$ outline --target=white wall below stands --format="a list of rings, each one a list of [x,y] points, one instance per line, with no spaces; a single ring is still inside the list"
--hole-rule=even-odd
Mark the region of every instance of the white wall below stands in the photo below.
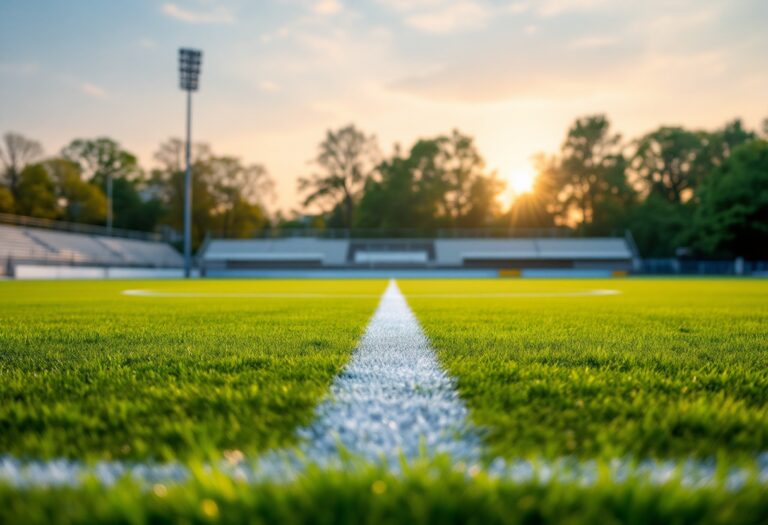
[[[15,279],[134,279],[157,278],[183,278],[183,268],[147,268],[111,267],[66,266],[21,264],[14,267]]]

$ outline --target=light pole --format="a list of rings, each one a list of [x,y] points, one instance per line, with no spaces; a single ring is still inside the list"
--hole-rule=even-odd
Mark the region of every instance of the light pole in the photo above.
[[[112,174],[111,172],[107,174],[107,199],[108,203],[107,210],[107,235],[111,236],[113,227],[113,183]]]
[[[180,48],[179,55],[180,87],[187,92],[186,148],[185,153],[186,164],[184,198],[184,270],[186,279],[190,277],[192,264],[191,257],[191,227],[192,195],[191,166],[190,162],[191,150],[191,98],[192,92],[197,90],[200,71],[202,52],[198,50],[186,48]]]

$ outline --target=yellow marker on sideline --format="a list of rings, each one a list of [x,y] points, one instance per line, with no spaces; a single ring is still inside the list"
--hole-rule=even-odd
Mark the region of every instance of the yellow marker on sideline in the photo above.
[[[499,272],[499,277],[502,278],[514,278],[521,277],[521,270],[517,269],[500,269]]]

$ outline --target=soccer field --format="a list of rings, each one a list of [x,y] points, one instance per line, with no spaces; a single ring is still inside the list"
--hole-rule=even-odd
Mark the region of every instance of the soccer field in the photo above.
[[[497,280],[246,280],[63,282],[0,281],[0,522],[168,521],[437,522],[517,523],[550,522],[665,522],[764,523],[768,516],[768,281],[728,279]],[[119,482],[105,481],[104,469],[126,474]],[[288,466],[274,469],[277,453]]]

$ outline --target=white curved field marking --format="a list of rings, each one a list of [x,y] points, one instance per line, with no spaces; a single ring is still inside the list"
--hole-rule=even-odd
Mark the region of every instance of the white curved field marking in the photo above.
[[[456,293],[434,294],[408,294],[407,297],[412,298],[537,298],[578,297],[601,296],[606,296],[619,295],[621,291],[613,289],[596,289],[594,290],[589,290],[569,292],[525,292],[471,293]]]
[[[121,291],[122,295],[144,297],[173,298],[294,298],[301,299],[324,298],[377,298],[381,295],[373,294],[345,294],[323,293],[312,293],[270,292],[246,292],[242,293],[238,292],[170,292],[140,289],[129,289]]]
[[[130,289],[121,291],[122,295],[144,297],[173,298],[291,298],[302,299],[325,298],[375,298],[380,296],[372,294],[299,293],[283,292],[188,292],[181,291],[174,292],[140,289]],[[570,297],[609,296],[621,294],[620,290],[608,289],[596,289],[570,292],[534,292],[458,293],[407,294],[409,298],[547,298]]]

